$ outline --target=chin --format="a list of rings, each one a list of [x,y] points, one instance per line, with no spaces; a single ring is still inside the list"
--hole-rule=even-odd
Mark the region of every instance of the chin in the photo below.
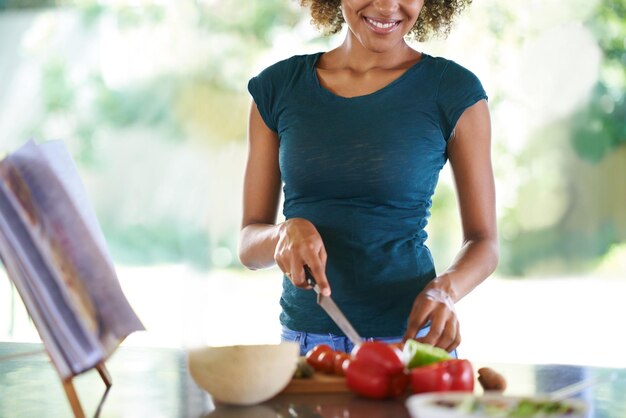
[[[363,46],[368,50],[372,52],[379,53],[383,53],[388,52],[394,49],[398,46],[399,42],[390,43],[392,42],[369,42],[367,43],[363,43]]]

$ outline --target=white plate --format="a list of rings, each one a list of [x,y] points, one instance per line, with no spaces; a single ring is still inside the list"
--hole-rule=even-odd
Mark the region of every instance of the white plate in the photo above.
[[[544,401],[548,398],[544,396],[530,396],[526,397],[510,396],[492,393],[479,396],[467,393],[453,392],[445,393],[431,393],[412,395],[407,399],[406,404],[408,410],[412,418],[478,418],[507,417],[507,414],[501,415],[488,415],[484,413],[477,413],[463,412],[450,407],[439,405],[436,403],[441,401],[455,403],[459,403],[464,400],[470,400],[474,399],[491,402],[497,402],[512,408],[523,399],[528,399],[540,401]],[[533,418],[586,418],[587,405],[580,400],[574,399],[568,399],[561,402],[571,406],[576,409],[576,413],[563,415],[549,414],[551,415],[540,414],[534,415]]]

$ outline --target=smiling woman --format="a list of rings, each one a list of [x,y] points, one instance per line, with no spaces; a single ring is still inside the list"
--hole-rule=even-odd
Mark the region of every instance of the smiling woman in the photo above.
[[[495,218],[495,192],[490,156],[490,123],[485,91],[476,75],[452,61],[421,52],[408,45],[406,37],[424,37],[448,32],[454,16],[470,2],[406,0],[345,0],[339,1],[302,1],[310,6],[314,23],[335,33],[345,21],[349,29],[341,46],[329,51],[295,56],[274,64],[249,81],[248,88],[253,98],[249,120],[248,157],[244,182],[244,203],[239,255],[243,264],[252,269],[276,265],[284,272],[281,321],[283,339],[300,341],[302,355],[314,341],[343,349],[350,346],[336,324],[321,311],[305,279],[304,266],[309,266],[323,295],[331,295],[363,338],[397,341],[415,338],[452,352],[460,343],[459,322],[453,305],[493,272],[498,258]],[[456,261],[438,276],[426,240],[426,226],[439,173],[449,158],[454,173],[461,212],[464,240]],[[276,223],[281,185],[284,193],[283,214],[286,222]]]
[[[403,41],[404,35],[410,32],[415,25],[423,5],[423,0],[392,2],[381,2],[377,8],[364,8],[367,2],[360,0],[343,1],[342,14],[356,40],[370,50],[377,52],[381,52]]]
[[[260,69],[291,55],[329,50],[343,41],[348,29],[338,2],[306,2],[320,16],[338,17],[337,37],[321,38],[309,23],[311,15],[292,0],[257,0],[242,2],[211,0],[167,2],[127,0],[104,1],[0,0],[0,116],[0,154],[16,149],[26,138],[64,138],[72,151],[101,220],[125,289],[134,294],[133,304],[150,331],[133,337],[128,343],[178,345],[191,340],[217,345],[276,342],[280,334],[281,271],[244,272],[235,258],[249,99],[245,82]],[[333,102],[365,107],[344,125],[354,137],[368,133],[369,119],[379,118],[381,138],[399,133],[402,125],[382,124],[381,118],[395,112],[410,120],[416,108],[403,106],[392,93],[403,89],[416,100],[415,82],[438,55],[451,59],[476,73],[489,96],[493,125],[493,154],[498,188],[498,209],[502,254],[498,279],[490,278],[455,307],[462,326],[461,355],[474,360],[625,365],[625,357],[613,348],[626,345],[626,336],[613,331],[611,318],[626,317],[618,297],[626,293],[626,192],[626,99],[625,58],[626,0],[518,2],[477,1],[457,19],[442,20],[448,11],[460,10],[470,2],[426,1],[416,23],[425,22],[404,39],[439,22],[452,22],[453,31],[447,40],[411,44],[425,55],[390,68],[377,67],[364,72],[342,69],[336,61],[324,62],[330,52],[316,56],[315,72],[305,69],[313,84],[300,95],[304,103],[320,96]],[[427,245],[441,274],[458,249],[461,235],[451,173],[443,167],[430,211]],[[0,271],[0,339],[39,340],[17,295]],[[379,148],[354,147],[336,156],[347,168],[362,160],[361,171],[346,173],[345,179],[394,165],[401,156],[389,141],[390,160]],[[331,155],[341,143],[338,131],[324,142],[317,139],[331,116],[309,124],[311,135]],[[338,181],[329,170],[302,165],[302,178],[318,183]],[[344,100],[373,92],[380,105],[365,109],[366,98]],[[378,190],[393,192],[401,185],[379,179]],[[591,330],[606,340],[580,339],[580,330]],[[337,274],[328,273],[334,299],[339,293]],[[328,252],[335,236],[325,233],[324,247]],[[330,265],[349,262],[329,253]],[[359,211],[377,205],[373,202],[360,202]],[[397,169],[396,178],[406,178],[410,172]],[[428,34],[445,33],[445,24]],[[559,300],[558,316],[553,313],[554,300]],[[369,222],[378,228],[384,226],[377,218]],[[528,343],[530,332],[540,346]],[[355,264],[355,269],[366,272],[368,266]],[[409,269],[416,262],[406,257]],[[380,292],[380,300],[393,297]],[[42,8],[44,4],[68,7]],[[302,106],[303,113],[316,108]]]
[[[423,42],[433,35],[448,35],[451,29],[453,19],[472,3],[472,0],[435,1],[431,0],[407,0],[400,3],[411,9],[417,9],[417,20],[408,32],[408,36]],[[338,33],[347,19],[342,11],[342,0],[301,0],[302,6],[310,6],[312,21],[318,28],[322,29],[328,34]],[[359,0],[343,1],[344,7],[355,7],[362,3],[367,3],[367,1]],[[396,7],[392,1],[382,7]]]

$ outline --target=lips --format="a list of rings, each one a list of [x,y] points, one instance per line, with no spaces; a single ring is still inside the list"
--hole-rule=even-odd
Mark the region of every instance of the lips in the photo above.
[[[362,18],[366,24],[370,29],[376,33],[383,34],[391,33],[398,28],[401,21],[400,20],[384,19],[369,17],[366,16]]]

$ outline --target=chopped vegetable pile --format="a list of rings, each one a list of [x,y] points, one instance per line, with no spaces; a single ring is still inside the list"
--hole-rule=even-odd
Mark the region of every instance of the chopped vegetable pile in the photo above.
[[[446,407],[464,413],[479,413],[485,416],[492,417],[523,418],[546,418],[556,416],[565,416],[579,414],[582,412],[570,404],[560,401],[553,401],[525,398],[513,403],[498,399],[482,399],[478,397],[468,396],[460,400],[440,400],[434,401],[434,404],[441,407]]]

